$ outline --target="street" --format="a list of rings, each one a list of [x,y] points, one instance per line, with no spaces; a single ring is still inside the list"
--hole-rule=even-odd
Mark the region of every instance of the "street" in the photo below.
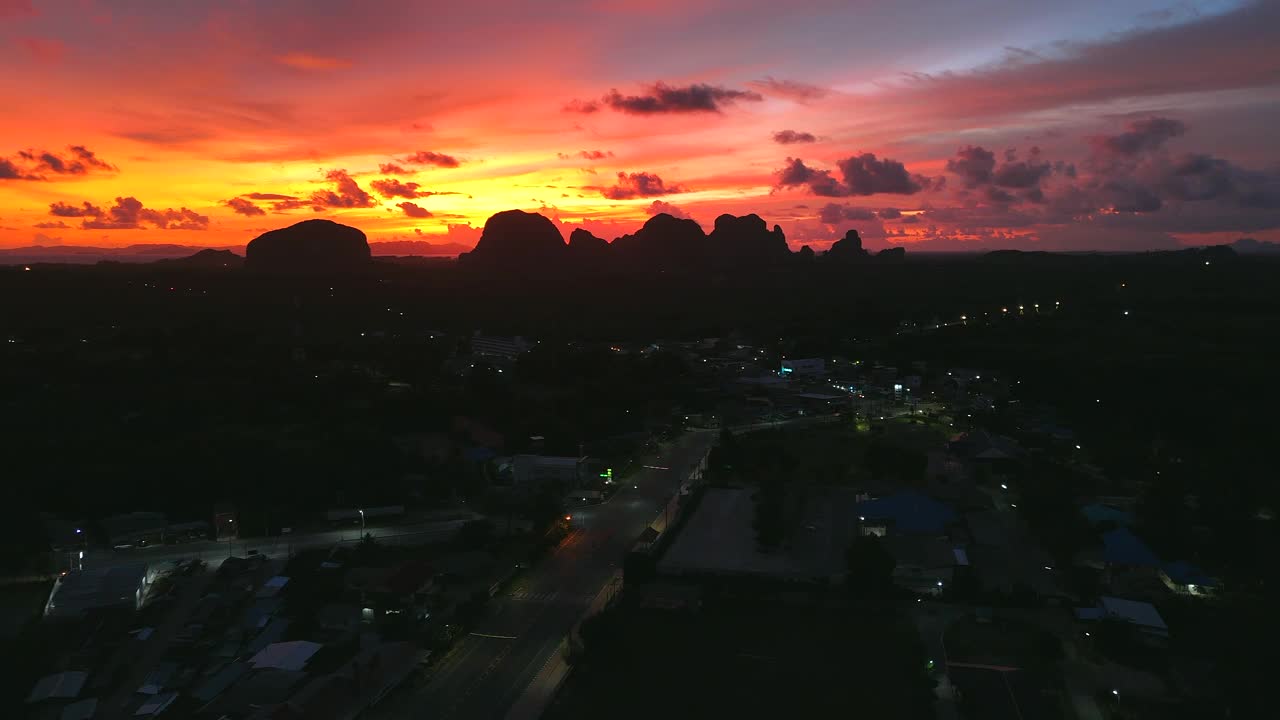
[[[383,543],[403,542],[421,544],[447,540],[468,522],[483,516],[472,513],[470,517],[444,521],[366,528],[362,533],[359,527],[292,535],[252,538],[230,541],[211,541],[157,546],[127,550],[91,549],[84,554],[83,567],[87,569],[110,567],[142,562],[152,565],[189,559],[199,559],[205,561],[210,570],[216,570],[223,560],[233,555],[243,557],[252,550],[268,558],[284,557],[304,549],[333,546],[345,542],[358,542],[364,534],[369,534]]]
[[[495,720],[502,719],[554,653],[599,592],[621,566],[625,553],[709,450],[717,435],[712,431],[688,432],[645,463],[656,467],[638,470],[606,504],[572,510],[575,532],[550,554],[492,601],[488,615],[441,660],[427,685],[389,697],[369,714],[373,718],[412,718]]]

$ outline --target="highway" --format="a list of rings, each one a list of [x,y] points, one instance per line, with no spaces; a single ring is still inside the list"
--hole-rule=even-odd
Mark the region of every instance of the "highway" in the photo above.
[[[688,432],[644,462],[646,466],[624,482],[630,483],[601,505],[571,510],[575,532],[556,549],[518,579],[491,602],[487,615],[440,660],[427,685],[391,695],[368,714],[371,718],[431,718],[435,720],[501,720],[544,665],[558,652],[562,641],[621,565],[624,555],[647,526],[659,515],[667,500],[708,452],[717,435],[712,431]]]

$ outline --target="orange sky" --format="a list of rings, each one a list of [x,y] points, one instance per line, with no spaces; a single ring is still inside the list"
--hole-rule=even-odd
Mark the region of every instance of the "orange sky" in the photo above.
[[[1280,15],[1274,3],[1123,1],[1064,3],[987,0],[975,6],[919,0],[804,3],[801,10],[761,0],[435,4],[403,2],[185,2],[0,1],[0,177],[0,247],[52,244],[114,246],[142,243],[237,246],[265,230],[320,215],[361,227],[373,240],[414,239],[472,245],[485,218],[505,208],[537,210],[612,240],[660,210],[690,215],[709,229],[716,214],[755,212],[784,228],[791,243],[824,246],[850,228],[859,228],[870,247],[912,242],[931,248],[980,246],[1115,249],[1230,240],[1243,235],[1275,239],[1280,222],[1280,152],[1272,128],[1280,124]]]

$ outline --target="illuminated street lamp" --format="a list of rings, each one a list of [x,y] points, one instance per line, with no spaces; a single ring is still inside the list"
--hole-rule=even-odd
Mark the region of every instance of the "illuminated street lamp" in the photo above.
[[[365,512],[363,509],[359,509],[358,512],[360,517],[361,525],[361,531],[362,537],[364,533],[366,525],[365,522]]]

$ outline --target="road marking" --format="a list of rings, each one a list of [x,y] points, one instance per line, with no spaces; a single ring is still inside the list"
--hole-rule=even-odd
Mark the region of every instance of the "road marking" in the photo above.
[[[478,637],[497,639],[512,640],[517,639],[517,636],[511,636],[491,634],[473,632],[469,634]]]
[[[669,467],[650,465],[644,465],[643,467],[647,469],[664,470],[670,470]]]

